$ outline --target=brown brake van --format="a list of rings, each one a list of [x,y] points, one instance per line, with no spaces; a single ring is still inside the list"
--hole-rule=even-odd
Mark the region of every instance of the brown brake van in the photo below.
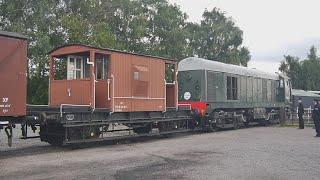
[[[105,48],[100,48],[86,45],[76,44],[70,44],[56,48],[50,52],[50,71],[49,94],[49,107],[78,106],[88,106],[94,109],[105,109],[111,112],[163,112],[170,108],[177,108],[177,65],[176,61],[164,58],[126,52]]]
[[[27,82],[26,76],[27,70],[27,38],[19,34],[14,33],[10,32],[0,31],[0,120],[5,120],[9,117],[18,117],[26,115],[26,104]],[[6,119],[3,118],[6,117]]]

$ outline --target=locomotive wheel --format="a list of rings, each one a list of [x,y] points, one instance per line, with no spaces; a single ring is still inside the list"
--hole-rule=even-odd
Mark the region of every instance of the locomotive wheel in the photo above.
[[[244,122],[245,127],[249,127],[250,123],[250,122],[254,122],[254,117],[252,115],[248,115],[243,117],[246,119],[246,122]]]
[[[248,117],[247,116],[243,116],[243,117],[245,121],[243,123],[244,127],[249,127],[250,121]]]
[[[247,127],[249,127],[249,121],[245,121],[247,122],[244,122],[244,126]]]
[[[197,124],[196,120],[192,119],[190,120],[188,120],[188,127],[189,129],[194,130],[196,128]]]
[[[211,126],[212,131],[218,131],[219,129],[215,123],[212,123]]]
[[[270,126],[271,125],[271,121],[269,120],[265,120],[265,126]]]
[[[238,119],[235,119],[233,122],[233,129],[235,130],[239,129],[239,123]]]

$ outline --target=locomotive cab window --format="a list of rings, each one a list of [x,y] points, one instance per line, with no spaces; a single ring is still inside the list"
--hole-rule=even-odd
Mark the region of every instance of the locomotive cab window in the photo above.
[[[237,77],[233,77],[227,76],[227,100],[238,100],[238,79]]]
[[[279,88],[284,88],[284,80],[282,78],[279,82]]]

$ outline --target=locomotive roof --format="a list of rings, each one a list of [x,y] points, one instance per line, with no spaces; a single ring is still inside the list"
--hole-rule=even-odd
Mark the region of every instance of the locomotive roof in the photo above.
[[[275,73],[269,73],[246,67],[235,65],[218,62],[216,61],[208,60],[200,58],[193,57],[189,57],[180,61],[178,68],[178,71],[200,70],[208,70],[218,72],[223,72],[227,73],[241,75],[269,79],[278,80],[280,76]]]
[[[25,36],[17,33],[5,31],[0,30],[0,36],[11,37],[11,38],[22,39],[26,40],[29,39]]]

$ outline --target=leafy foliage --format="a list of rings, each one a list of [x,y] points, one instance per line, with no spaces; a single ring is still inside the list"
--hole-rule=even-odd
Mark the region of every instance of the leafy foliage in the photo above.
[[[289,55],[283,57],[285,58],[281,63],[279,70],[287,75],[291,78],[293,88],[297,89],[312,90],[320,90],[320,78],[319,74],[320,64],[320,59],[317,55],[317,49],[313,46],[312,46],[308,55],[306,59],[302,61],[297,57],[294,57]]]
[[[181,11],[179,6],[170,4],[165,0],[51,0],[47,1],[43,0],[0,0],[0,29],[8,31],[12,31],[24,34],[30,38],[28,50],[29,68],[28,78],[29,82],[28,87],[28,103],[39,104],[45,104],[47,100],[48,66],[48,52],[55,47],[68,43],[81,43],[101,47],[105,47],[158,56],[167,57],[179,60],[189,56],[196,56],[228,63],[239,64],[246,66],[250,58],[249,50],[245,47],[241,47],[242,41],[242,31],[237,27],[232,19],[225,16],[225,14],[216,8],[210,11],[206,10],[203,14],[203,19],[200,24],[187,22],[187,15]]]
[[[225,16],[225,14],[218,9],[215,8],[211,11],[205,11],[203,15],[203,19],[200,25],[191,25],[191,29],[194,37],[192,41],[191,49],[192,48],[196,50],[191,55],[196,55],[207,59],[211,59],[222,62],[236,64],[240,64],[246,66],[251,57],[247,48],[241,46],[243,40],[242,36],[243,32],[237,27],[235,25],[232,19]]]

